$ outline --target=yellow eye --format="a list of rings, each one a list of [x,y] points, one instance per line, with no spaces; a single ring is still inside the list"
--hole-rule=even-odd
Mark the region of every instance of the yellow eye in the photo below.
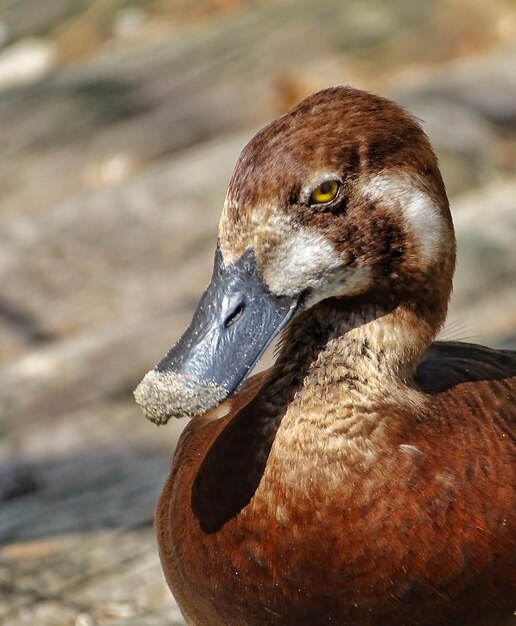
[[[335,180],[329,180],[322,183],[316,188],[312,192],[309,199],[309,205],[320,204],[325,204],[333,200],[336,196],[340,187],[339,181]]]

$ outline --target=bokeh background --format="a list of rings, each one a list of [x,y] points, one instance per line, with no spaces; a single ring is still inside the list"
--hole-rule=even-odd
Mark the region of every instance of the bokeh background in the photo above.
[[[446,337],[516,347],[516,6],[512,0],[262,0],[0,0],[0,624],[7,626],[158,626],[184,623],[162,580],[152,529],[153,506],[182,423],[159,429],[145,421],[132,400],[132,388],[178,337],[210,275],[217,223],[227,183],[239,152],[256,129],[320,87],[348,83],[395,98],[421,118],[437,150],[450,197],[459,239],[459,264]]]

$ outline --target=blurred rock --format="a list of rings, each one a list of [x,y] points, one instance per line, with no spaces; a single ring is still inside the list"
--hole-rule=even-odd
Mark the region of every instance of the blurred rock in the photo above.
[[[108,36],[111,21],[119,3],[118,0],[92,0],[79,15],[74,15],[57,25],[53,34],[60,62],[64,65],[69,65],[94,56],[101,48],[103,43]]]
[[[0,48],[6,45],[10,39],[11,35],[10,29],[9,28],[7,24],[1,21],[0,22]]]
[[[115,16],[113,27],[113,37],[127,40],[136,39],[141,36],[147,17],[146,12],[139,8],[133,7],[120,10]]]
[[[457,234],[458,260],[450,311],[449,323],[458,325],[463,339],[480,343],[492,341],[502,345],[505,337],[510,338],[516,330],[516,180],[494,184],[479,192],[466,194],[455,199],[451,205]]]
[[[56,66],[56,50],[54,44],[48,40],[26,39],[18,42],[0,52],[0,89],[11,88],[18,85],[30,83],[39,80],[50,73]]]
[[[511,48],[475,59],[451,64],[439,70],[400,77],[399,82],[391,91],[392,97],[423,121],[423,125],[437,151],[449,193],[454,195],[497,179],[501,175],[514,175],[516,169],[514,156],[516,152],[516,71],[516,46]]]
[[[428,104],[436,101],[458,103],[468,110],[479,115],[487,121],[501,128],[516,129],[516,76],[514,70],[516,59],[516,45],[511,47],[474,59],[451,63],[442,70],[434,73],[433,77],[417,85],[417,101]]]
[[[120,152],[111,155],[99,162],[92,164],[86,169],[85,178],[89,186],[102,186],[116,184],[126,179],[133,174],[138,169],[138,164],[136,156],[127,152]]]
[[[112,177],[124,176],[117,165],[106,188],[84,193],[40,214],[30,216],[8,215],[0,219],[0,277],[2,284],[2,296],[48,333],[64,337],[129,318],[157,306],[174,309],[195,296],[210,273],[217,226],[227,184],[240,149],[249,138],[247,134],[212,142],[172,158],[124,183],[115,185]]]

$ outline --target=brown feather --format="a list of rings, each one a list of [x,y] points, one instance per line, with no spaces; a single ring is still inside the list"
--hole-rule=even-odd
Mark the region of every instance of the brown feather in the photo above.
[[[252,244],[264,272],[282,238],[269,225],[285,222],[323,234],[346,267],[363,266],[372,282],[368,290],[348,296],[326,298],[298,315],[286,330],[274,367],[251,380],[224,404],[190,422],[179,444],[155,514],[162,569],[188,623],[200,626],[314,626],[333,623],[342,626],[497,626],[512,623],[515,600],[514,549],[514,474],[516,399],[516,353],[467,344],[432,342],[445,317],[454,265],[454,239],[445,191],[430,144],[415,121],[393,102],[348,88],[335,88],[316,94],[259,133],[242,154],[231,182],[220,231],[221,249],[228,264]],[[359,187],[371,174],[398,171],[415,175],[439,212],[443,240],[431,263],[423,263],[407,223],[381,202],[366,202]],[[331,211],[311,211],[299,201],[302,179],[322,165],[338,168],[346,186],[346,202]]]

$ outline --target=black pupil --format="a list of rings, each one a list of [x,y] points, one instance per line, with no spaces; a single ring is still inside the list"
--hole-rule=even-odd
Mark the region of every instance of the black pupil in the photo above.
[[[333,185],[334,184],[330,181],[326,181],[320,185],[320,192],[324,195],[328,194],[332,191]]]

